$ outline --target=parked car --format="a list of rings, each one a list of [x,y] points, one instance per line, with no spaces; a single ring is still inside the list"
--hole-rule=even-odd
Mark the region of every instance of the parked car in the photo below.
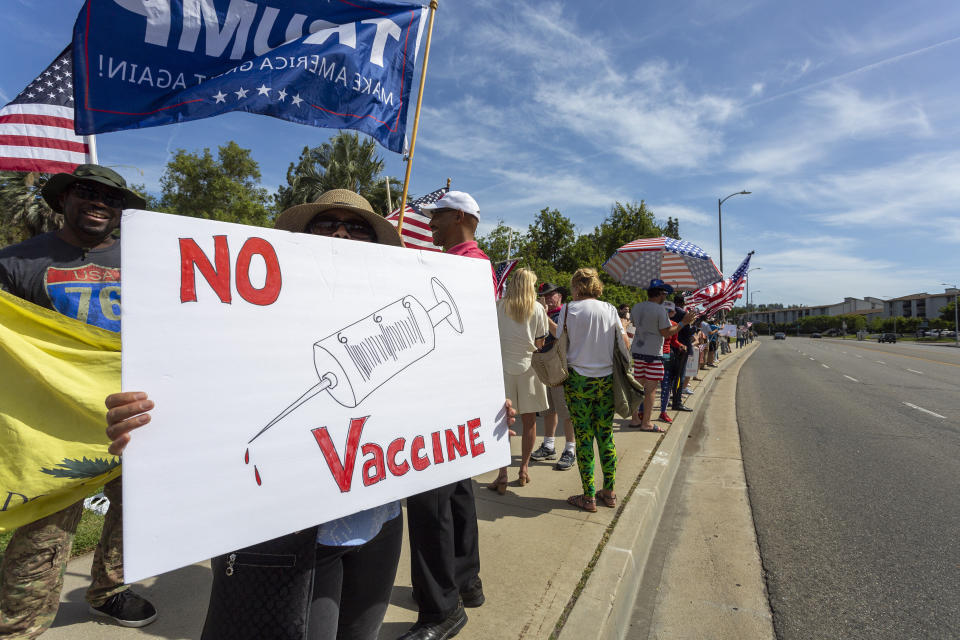
[[[822,336],[820,333],[814,332],[816,333],[812,333],[810,337],[813,338],[819,339],[823,337]]]
[[[785,340],[786,337],[784,332],[778,332],[774,334],[774,340]]]
[[[892,333],[884,333],[879,336],[878,341],[880,343],[888,342],[891,343],[896,343],[897,339],[896,334]]]
[[[951,330],[944,330],[939,333],[940,337],[953,337],[956,335],[955,331]]]

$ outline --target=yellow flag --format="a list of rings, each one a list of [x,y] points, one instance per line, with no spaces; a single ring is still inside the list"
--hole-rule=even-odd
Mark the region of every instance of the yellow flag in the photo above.
[[[60,510],[90,494],[95,489],[120,474],[120,460],[107,452],[104,397],[120,389],[120,335],[73,319],[0,291],[0,453],[0,532],[6,532]]]

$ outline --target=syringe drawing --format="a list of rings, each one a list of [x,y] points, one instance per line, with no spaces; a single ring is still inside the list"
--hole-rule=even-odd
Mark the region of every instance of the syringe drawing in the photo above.
[[[409,366],[434,350],[436,343],[436,327],[445,321],[457,333],[463,334],[463,322],[456,304],[448,290],[437,277],[432,277],[430,283],[436,304],[428,309],[415,296],[407,295],[326,337],[313,344],[315,373],[320,380],[284,409],[249,440],[250,444],[311,398],[325,390],[339,405],[350,408],[356,407],[377,389]],[[254,465],[256,483],[261,485],[261,475]],[[250,457],[248,448],[244,455],[244,462],[249,465]]]

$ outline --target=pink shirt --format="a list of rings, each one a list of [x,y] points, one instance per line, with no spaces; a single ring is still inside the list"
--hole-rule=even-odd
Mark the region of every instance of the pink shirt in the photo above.
[[[447,252],[448,254],[482,259],[489,262],[489,258],[479,247],[477,241],[468,241],[452,246]],[[493,281],[495,294],[497,289],[496,276],[491,262],[491,270]]]

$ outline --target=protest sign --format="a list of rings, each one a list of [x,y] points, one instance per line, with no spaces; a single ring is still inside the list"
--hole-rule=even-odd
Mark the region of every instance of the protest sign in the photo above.
[[[732,324],[724,324],[721,328],[718,336],[736,338],[737,329],[736,325]]]
[[[209,117],[236,110],[262,114],[313,126],[364,131],[394,152],[403,151],[412,78],[423,24],[423,8],[417,4],[380,0],[366,0],[363,5],[345,0],[270,0],[255,2],[247,0],[128,0],[107,3],[87,0],[77,19],[73,33],[74,89],[77,134],[90,134],[162,125]]]
[[[510,464],[499,343],[490,266],[488,261],[141,211],[124,213],[122,242],[124,287],[122,389],[146,391],[156,403],[151,424],[135,433],[124,455],[124,528],[125,578],[129,582]]]

